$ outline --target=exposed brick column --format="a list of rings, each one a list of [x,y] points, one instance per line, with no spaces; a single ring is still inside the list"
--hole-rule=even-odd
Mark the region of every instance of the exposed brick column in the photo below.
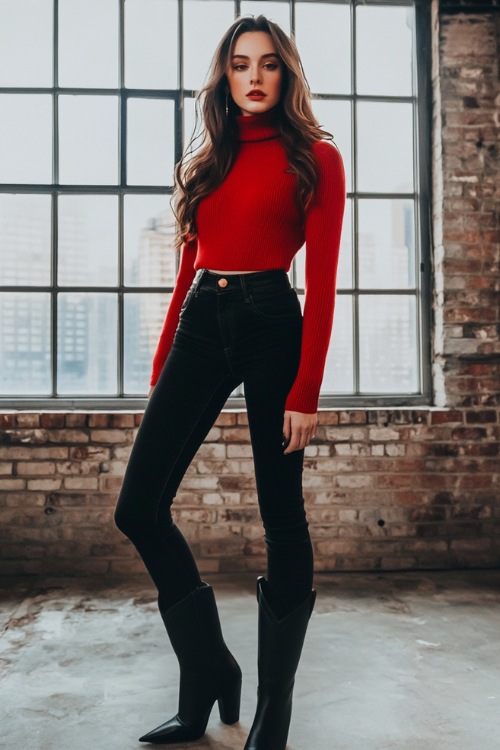
[[[499,311],[500,205],[500,77],[499,73],[500,17],[494,14],[469,14],[440,16],[439,59],[440,110],[434,114],[439,119],[436,134],[441,127],[442,175],[435,171],[435,199],[441,201],[442,225],[442,246],[437,246],[436,318],[442,318],[442,356],[446,405],[468,407],[497,406],[500,374]],[[491,419],[492,415],[483,418],[478,414],[476,419]]]

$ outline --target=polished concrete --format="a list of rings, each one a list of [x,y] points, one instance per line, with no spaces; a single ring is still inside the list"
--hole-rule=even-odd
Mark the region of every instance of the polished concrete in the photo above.
[[[288,747],[294,750],[500,750],[500,571],[446,572],[317,575],[318,596],[296,681],[294,709]],[[148,580],[54,579],[5,579],[1,581],[0,700],[0,746],[14,750],[135,750],[149,746],[137,742],[138,736],[175,714],[177,697],[177,666],[157,612],[154,592]],[[208,577],[216,592],[226,639],[245,672],[241,722],[229,728],[221,724],[214,708],[205,738],[195,743],[175,746],[193,749],[242,750],[255,707],[256,671],[256,608],[253,577]]]

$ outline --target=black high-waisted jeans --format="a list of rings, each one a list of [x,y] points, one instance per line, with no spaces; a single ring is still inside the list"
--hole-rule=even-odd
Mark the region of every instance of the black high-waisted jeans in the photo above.
[[[284,270],[277,270],[224,276],[200,269],[196,275],[183,303],[174,340],[160,376],[147,405],[128,463],[115,514],[116,524],[136,546],[159,591],[160,608],[167,608],[201,582],[188,546],[171,517],[170,508],[185,472],[233,389],[243,382],[254,461],[259,507],[264,528],[268,560],[267,576],[277,607],[284,612],[307,596],[312,586],[313,556],[302,492],[303,450],[284,455],[282,442],[285,400],[297,373],[300,357],[302,318],[299,300]]]

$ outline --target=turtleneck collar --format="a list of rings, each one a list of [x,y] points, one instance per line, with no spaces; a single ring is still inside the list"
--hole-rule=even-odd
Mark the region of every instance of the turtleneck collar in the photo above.
[[[277,117],[276,106],[263,112],[245,116],[241,114],[235,116],[238,132],[238,139],[245,142],[252,141],[261,141],[277,137],[279,134],[277,126]]]

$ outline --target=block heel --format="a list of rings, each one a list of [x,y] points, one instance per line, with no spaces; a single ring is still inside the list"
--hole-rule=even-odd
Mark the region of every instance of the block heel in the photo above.
[[[239,721],[241,697],[242,682],[240,679],[237,683],[232,685],[230,689],[226,690],[218,699],[218,703],[220,718],[223,723],[228,725],[236,723]]]

